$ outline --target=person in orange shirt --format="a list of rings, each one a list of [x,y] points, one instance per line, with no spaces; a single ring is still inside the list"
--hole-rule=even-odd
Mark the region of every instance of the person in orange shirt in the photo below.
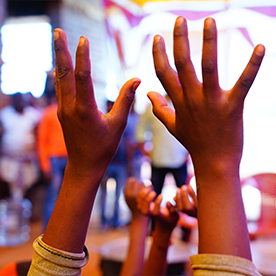
[[[47,185],[44,205],[43,216],[43,224],[44,230],[48,222],[55,204],[61,185],[63,178],[64,172],[67,162],[67,152],[65,144],[61,126],[57,116],[57,102],[55,94],[55,89],[49,91],[48,95],[50,103],[45,109],[43,113],[43,116],[38,126],[38,130],[37,134],[38,140],[37,142],[40,167]]]

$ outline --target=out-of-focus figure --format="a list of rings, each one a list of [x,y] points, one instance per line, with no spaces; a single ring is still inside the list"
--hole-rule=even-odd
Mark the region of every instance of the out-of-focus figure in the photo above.
[[[11,104],[0,110],[1,139],[0,148],[1,155],[0,156],[0,175],[1,179],[9,183],[10,191],[13,197],[22,197],[27,189],[31,187],[39,178],[39,171],[37,159],[36,144],[36,128],[41,116],[38,110],[28,105],[21,93],[16,93],[11,96]]]

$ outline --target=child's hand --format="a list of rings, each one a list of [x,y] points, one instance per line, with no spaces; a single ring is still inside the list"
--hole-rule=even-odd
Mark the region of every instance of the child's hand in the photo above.
[[[174,198],[174,201],[175,199],[177,209],[182,212],[187,214],[188,215],[196,218],[197,216],[197,198],[195,193],[193,189],[190,185],[184,185],[180,188],[177,188],[176,195]]]
[[[171,68],[166,54],[165,45],[163,38],[159,36],[155,37],[153,45],[153,55],[156,73],[160,81],[174,104],[175,111],[169,108],[164,98],[159,94],[151,91],[148,95],[153,105],[153,112],[164,124],[167,128],[187,149],[191,155],[196,170],[207,171],[209,166],[215,167],[219,169],[227,167],[228,170],[235,169],[240,162],[243,144],[243,123],[242,116],[244,100],[255,78],[261,64],[265,50],[263,45],[256,46],[249,62],[242,74],[232,89],[228,90],[224,90],[219,86],[217,62],[217,33],[215,21],[211,18],[206,18],[204,26],[203,46],[202,59],[202,83],[198,80],[190,55],[187,24],[186,19],[178,17],[174,29],[174,57],[177,73]]]
[[[128,114],[134,99],[136,88],[140,85],[140,80],[136,78],[130,80],[123,86],[117,99],[111,111],[106,115],[99,111],[95,100],[93,86],[90,72],[91,68],[89,56],[89,43],[87,37],[81,37],[79,43],[76,54],[76,64],[74,69],[71,57],[67,47],[66,35],[62,29],[56,29],[54,33],[55,37],[56,67],[55,73],[56,93],[58,101],[58,116],[61,123],[68,152],[68,167],[77,174],[81,175],[88,178],[91,176],[101,178],[110,161],[115,153],[126,125]]]
[[[138,194],[145,186],[142,182],[137,179],[133,177],[131,177],[127,180],[124,191],[125,200],[128,206],[131,211],[133,217],[137,216],[142,215],[138,208],[137,204],[137,200]]]
[[[174,228],[176,225],[179,218],[179,215],[175,207],[169,202],[167,202],[166,207],[161,206],[161,203],[163,198],[161,194],[154,200],[156,196],[156,192],[152,190],[151,186],[150,186],[143,189],[139,192],[137,200],[138,204],[138,208],[139,208],[142,214],[149,216],[155,219],[156,221],[156,227],[159,227],[166,231],[171,232]]]

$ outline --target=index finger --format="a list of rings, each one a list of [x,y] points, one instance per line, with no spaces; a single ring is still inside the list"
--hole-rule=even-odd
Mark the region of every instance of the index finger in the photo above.
[[[166,53],[165,44],[163,38],[158,35],[154,37],[153,47],[152,51],[153,55],[155,70],[157,76],[167,93],[171,98],[174,104],[176,102],[179,102],[179,95],[182,95],[182,88],[177,74],[171,67]]]
[[[234,100],[243,102],[250,88],[253,83],[261,65],[265,52],[265,47],[260,44],[255,47],[255,48],[251,57],[251,58],[242,74],[236,83],[230,96],[234,99]]]
[[[61,29],[54,29],[54,46],[55,52],[56,72],[56,76],[58,83],[57,97],[59,102],[59,106],[64,105],[66,106],[69,103],[71,103],[75,96],[75,85],[74,72],[72,60],[71,56],[67,47],[67,38],[65,32]]]

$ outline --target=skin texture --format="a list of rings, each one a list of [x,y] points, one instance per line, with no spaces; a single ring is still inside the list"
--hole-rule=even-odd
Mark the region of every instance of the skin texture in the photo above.
[[[155,219],[155,230],[153,235],[153,239],[151,247],[148,258],[144,266],[142,275],[166,275],[167,267],[167,251],[170,244],[170,240],[171,234],[176,225],[179,218],[178,212],[175,207],[169,202],[167,202],[165,207],[161,206],[162,198],[163,200],[161,193],[156,199],[156,192],[152,190],[152,186],[149,186],[140,191],[138,195],[137,200],[138,207],[142,214],[151,217]]]
[[[175,110],[170,109],[162,96],[154,91],[147,94],[153,105],[153,112],[167,128],[186,148],[190,153],[194,166],[197,185],[199,234],[199,253],[212,253],[233,255],[251,259],[248,234],[244,209],[242,201],[239,176],[239,166],[242,154],[243,144],[243,110],[244,100],[256,76],[262,61],[265,50],[263,45],[256,46],[248,64],[232,89],[224,90],[220,88],[218,79],[217,58],[217,33],[215,20],[211,18],[207,18],[204,23],[202,58],[202,84],[197,77],[190,56],[187,22],[185,18],[178,16],[174,29],[174,57],[177,73],[170,66],[166,53],[164,41],[161,36],[155,36],[153,44],[153,55],[155,68],[157,76],[172,100]]]
[[[190,185],[184,185],[180,188],[177,188],[176,195],[174,198],[175,203],[176,201],[176,206],[178,210],[188,215],[196,218],[197,216],[197,198],[195,193],[193,189]]]
[[[143,215],[138,209],[136,200],[138,195],[141,190],[145,187],[143,183],[133,177],[131,177],[127,180],[124,192],[126,202],[131,212],[132,216],[129,232],[129,244],[128,253],[126,258],[121,269],[120,276],[128,276],[141,275],[143,270],[144,262],[145,241],[147,234],[149,219],[149,217]]]
[[[74,69],[70,54],[67,48],[66,34],[60,29],[56,29],[54,33],[55,40],[54,42],[56,58],[56,66],[55,75],[56,93],[58,101],[58,116],[61,123],[68,153],[68,162],[59,196],[50,220],[48,224],[43,237],[43,241],[49,245],[59,249],[75,253],[79,253],[83,251],[84,243],[91,212],[95,197],[101,180],[110,161],[114,155],[117,148],[126,125],[128,114],[135,96],[135,90],[140,85],[140,80],[136,78],[130,80],[123,86],[117,99],[112,109],[109,113],[105,114],[98,110],[97,104],[95,100],[93,86],[90,73],[89,44],[87,38],[81,36],[76,53],[76,64]]]

